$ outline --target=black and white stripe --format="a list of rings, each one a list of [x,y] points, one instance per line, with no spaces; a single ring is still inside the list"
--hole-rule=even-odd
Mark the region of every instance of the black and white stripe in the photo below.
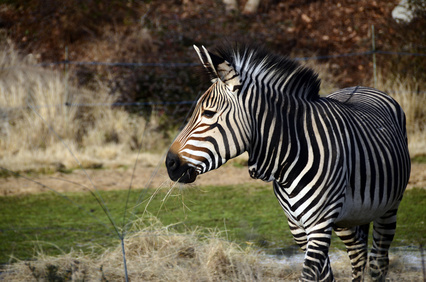
[[[318,95],[320,82],[313,70],[302,67],[292,60],[270,54],[257,48],[237,47],[218,49],[218,56],[195,47],[201,61],[211,76],[212,86],[200,99],[190,121],[171,146],[166,162],[170,178],[175,181],[192,182],[198,175],[217,168],[230,159],[246,151],[249,153],[249,172],[252,177],[273,182],[274,192],[288,219],[289,225],[296,242],[306,253],[301,280],[332,281],[333,277],[328,258],[328,252],[332,230],[341,238],[347,247],[353,268],[352,279],[361,281],[367,258],[367,240],[369,223],[373,222],[373,245],[370,257],[370,272],[374,279],[385,279],[388,267],[388,250],[396,229],[396,213],[409,177],[410,167],[404,113],[399,105],[388,95],[375,89],[364,87],[355,87],[343,89],[323,98]]]

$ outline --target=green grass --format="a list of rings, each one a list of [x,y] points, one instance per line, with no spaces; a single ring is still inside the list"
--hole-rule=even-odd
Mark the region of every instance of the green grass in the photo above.
[[[82,207],[82,210],[62,197],[52,193],[45,193],[33,195],[0,197],[0,263],[7,263],[11,255],[20,259],[30,259],[39,252],[51,255],[69,252],[71,248],[89,251],[96,245],[106,247],[116,245],[119,240],[110,222],[93,196],[88,193],[66,193],[67,197]],[[273,193],[272,188],[258,187],[251,185],[174,189],[170,195],[166,197],[167,191],[160,191],[149,204],[147,211],[161,220],[164,225],[173,225],[178,232],[199,227],[220,229],[224,239],[236,241],[242,245],[251,244],[272,249],[293,247],[294,243],[287,225],[285,216]],[[398,216],[398,227],[394,246],[418,245],[424,242],[425,227],[424,222],[426,193],[424,189],[414,189],[406,192],[404,199],[401,204]],[[124,209],[127,195],[127,191],[100,192],[117,225],[122,226]],[[144,200],[138,209],[137,216],[141,216],[149,197],[155,190],[132,190],[129,200],[130,207],[134,206],[141,194]],[[332,242],[333,247],[344,248],[335,235]]]
[[[405,191],[404,197],[400,205],[397,217],[397,228],[394,241],[394,245],[399,245],[403,246],[410,245],[414,245],[419,246],[420,244],[424,247],[426,243],[426,189],[417,188]]]
[[[413,163],[414,162],[421,163],[426,163],[426,155],[420,155],[416,156],[411,159]]]

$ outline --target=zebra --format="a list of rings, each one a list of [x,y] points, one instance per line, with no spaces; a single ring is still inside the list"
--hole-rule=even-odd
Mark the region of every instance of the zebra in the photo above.
[[[193,113],[187,124],[172,143],[165,161],[170,180],[186,183],[194,182],[198,175],[216,169],[229,160],[247,151],[249,156],[248,165],[250,177],[273,183],[273,190],[287,218],[290,229],[295,241],[305,253],[301,281],[333,281],[334,277],[330,265],[328,254],[333,229],[346,246],[352,269],[352,281],[361,281],[364,277],[364,268],[367,263],[369,224],[373,222],[373,243],[369,258],[369,272],[374,280],[384,281],[389,267],[388,250],[395,234],[397,210],[409,178],[411,164],[408,150],[405,115],[398,103],[384,92],[371,88],[359,86],[342,89],[326,97],[319,96],[320,80],[314,71],[289,58],[269,53],[262,47],[239,44],[228,44],[211,53],[204,47],[194,46],[201,62],[210,76],[212,85],[198,100]]]

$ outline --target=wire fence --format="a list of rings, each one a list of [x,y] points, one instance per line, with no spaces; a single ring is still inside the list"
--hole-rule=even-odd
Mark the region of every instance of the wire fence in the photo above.
[[[200,65],[197,63],[178,63],[174,62],[162,63],[143,63],[121,62],[110,62],[88,61],[77,61],[63,60],[65,61],[49,62],[44,62],[34,65],[44,67],[48,66],[65,65],[82,65],[95,66],[118,67],[160,67],[171,68],[190,67]],[[369,50],[371,51],[357,52],[345,53],[341,54],[325,55],[302,57],[298,57],[292,58],[297,61],[321,60],[337,58],[357,56],[364,56],[376,54],[394,55],[403,56],[416,56],[425,57],[426,54],[419,53],[401,52],[393,51]]]
[[[200,63],[186,63],[174,62],[152,63],[117,62],[87,61],[81,61],[63,60],[65,61],[47,62],[43,62],[32,65],[38,67],[43,67],[66,66],[70,65],[79,66],[95,66],[110,67],[133,68],[143,68],[147,67],[166,68],[181,68],[198,66]],[[68,103],[52,105],[38,105],[34,107],[36,108],[60,107],[62,106],[73,107],[105,107],[134,106],[138,107],[159,106],[189,105],[195,102],[193,101],[186,100],[184,101],[148,102],[125,102],[103,103]],[[396,56],[426,57],[426,54],[422,53],[401,52],[397,51],[371,50],[367,50],[369,51],[345,53],[341,54],[324,55],[301,57],[295,57],[294,60],[299,61],[323,60],[359,56],[371,56],[376,54]],[[21,109],[24,107],[1,107],[5,110]],[[391,94],[397,94],[397,92],[387,91]],[[419,91],[418,93],[422,94],[426,93],[425,91]],[[6,68],[11,70],[14,66]]]

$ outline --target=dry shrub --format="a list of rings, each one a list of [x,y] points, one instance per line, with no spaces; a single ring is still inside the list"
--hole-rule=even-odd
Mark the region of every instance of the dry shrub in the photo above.
[[[403,79],[399,76],[386,76],[379,73],[378,78],[378,83],[377,88],[386,92],[395,99],[396,99],[403,109],[406,115],[408,142],[411,157],[422,156],[426,156],[426,112],[425,108],[426,104],[426,91],[419,91],[419,89],[424,89],[424,85],[420,85],[421,83],[412,78],[411,81]]]
[[[78,108],[65,106],[65,103],[75,103],[74,93],[65,88],[63,79],[57,74],[41,70],[37,70],[27,65],[24,60],[16,59],[20,55],[14,54],[13,48],[9,46],[7,50],[1,50],[0,52],[7,55],[0,56],[3,60],[0,62],[2,70],[0,78],[0,107],[2,108],[1,119],[1,130],[2,136],[0,145],[1,151],[10,151],[14,152],[23,148],[30,149],[44,147],[53,142],[54,138],[49,132],[49,125],[61,136],[67,137],[71,135],[75,132],[75,125],[70,122],[76,114]],[[47,122],[44,123],[37,113]],[[8,60],[10,53],[12,60]]]
[[[130,114],[122,108],[109,106],[116,101],[116,96],[110,95],[107,87],[100,83],[92,90],[74,87],[67,77],[59,73],[34,67],[30,57],[24,58],[15,51],[12,45],[0,47],[0,165],[9,169],[27,170],[39,166],[51,166],[55,167],[58,162],[67,168],[78,167],[73,154],[81,161],[87,160],[89,168],[93,163],[101,163],[111,161],[131,165],[130,159],[135,160],[130,155],[138,151],[141,146],[144,151],[151,150],[161,150],[168,143],[158,129],[158,117],[153,114],[149,123],[144,118],[137,114]]]

